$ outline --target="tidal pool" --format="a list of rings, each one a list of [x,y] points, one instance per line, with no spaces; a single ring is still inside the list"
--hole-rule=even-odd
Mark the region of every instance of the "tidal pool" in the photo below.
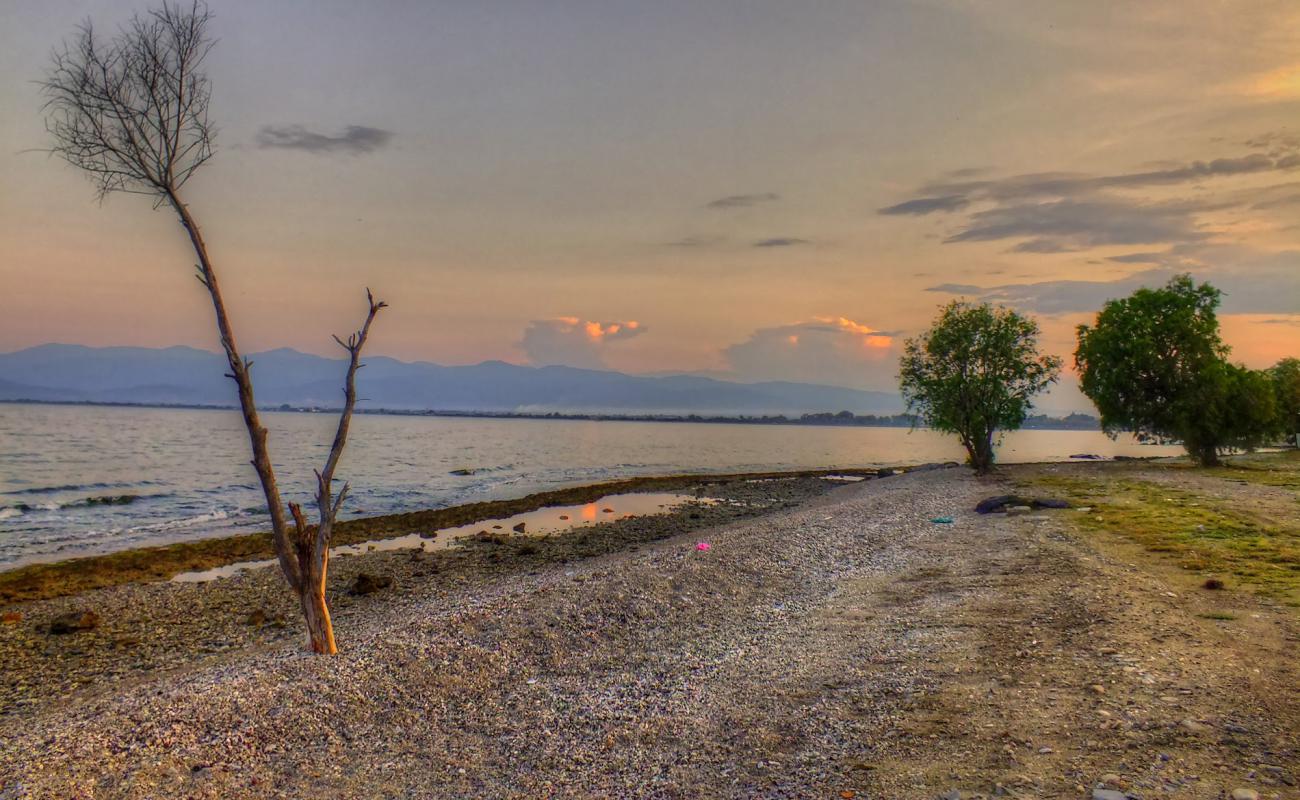
[[[551,506],[498,519],[488,519],[461,526],[334,547],[329,550],[331,558],[381,551],[412,549],[432,550],[450,548],[462,541],[482,534],[518,537],[544,537],[599,523],[641,516],[669,513],[688,503],[715,504],[719,500],[680,493],[625,493],[608,495],[586,504]],[[273,566],[278,562],[274,559],[234,563],[210,569],[177,574],[170,580],[178,582],[202,582],[235,575],[246,570]]]

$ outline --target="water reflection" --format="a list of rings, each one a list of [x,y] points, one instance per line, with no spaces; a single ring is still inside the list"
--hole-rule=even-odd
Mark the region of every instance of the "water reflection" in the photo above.
[[[668,513],[687,503],[714,504],[718,500],[677,493],[624,493],[604,496],[594,502],[580,505],[552,506],[503,518],[491,519],[456,527],[334,547],[330,551],[332,558],[371,552],[410,549],[434,550],[448,548],[475,536],[506,536],[543,537],[603,522],[639,516]],[[201,571],[181,573],[171,579],[177,582],[202,582],[235,575],[246,570],[272,566],[277,561],[270,559],[236,563]]]

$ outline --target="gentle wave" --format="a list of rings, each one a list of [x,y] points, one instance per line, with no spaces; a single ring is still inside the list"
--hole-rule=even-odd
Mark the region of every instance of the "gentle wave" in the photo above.
[[[170,492],[150,495],[100,495],[80,498],[63,502],[33,503],[19,503],[9,506],[0,506],[0,519],[9,519],[23,514],[41,511],[56,511],[66,509],[132,505],[138,501],[155,500],[170,497]]]
[[[127,488],[146,486],[164,485],[164,481],[156,480],[142,480],[134,482],[98,482],[79,484],[69,484],[50,486],[31,487],[7,491],[0,494],[6,495],[52,494],[50,493],[92,490]]]

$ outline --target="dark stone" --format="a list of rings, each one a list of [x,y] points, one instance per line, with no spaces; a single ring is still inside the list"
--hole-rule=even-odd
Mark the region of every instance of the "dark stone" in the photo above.
[[[1096,454],[1084,453],[1080,453],[1078,454],[1072,454],[1068,457],[1072,459],[1089,460],[1103,460],[1102,456]]]
[[[884,478],[894,476],[900,474],[899,471],[891,468],[884,468],[877,471],[876,476],[878,478]]]
[[[1072,506],[1068,501],[1057,498],[1034,498],[1031,505],[1036,508],[1057,509],[1067,509]]]
[[[138,499],[138,495],[111,495],[107,496],[91,497],[84,501],[85,505],[93,506],[100,505],[124,505],[133,503]]]
[[[99,626],[100,618],[96,612],[89,610],[63,613],[52,619],[49,628],[49,633],[61,635],[91,630]]]
[[[1225,588],[1225,584],[1222,580],[1215,578],[1208,578],[1203,584],[1203,588],[1207,590],[1221,590]]]
[[[925,472],[938,470],[955,468],[959,466],[958,462],[945,462],[941,463],[935,462],[918,465],[908,469],[907,472]]]
[[[361,595],[369,595],[392,585],[392,577],[385,575],[376,575],[364,572],[357,574],[353,582],[351,589],[354,594]]]
[[[512,530],[518,533],[524,533],[526,529],[526,523],[520,522],[512,527]]]
[[[1000,495],[987,498],[979,502],[975,508],[977,513],[984,514],[1005,511],[1006,507],[1028,505],[1030,501],[1015,495]]]
[[[450,471],[449,474],[457,476],[470,476],[475,474],[476,470],[468,468],[462,468],[460,469],[455,469]]]
[[[1000,495],[987,498],[979,502],[974,510],[981,514],[1003,512],[1012,507],[1026,507],[1042,509],[1066,509],[1072,507],[1068,501],[1056,498],[1027,498],[1016,495]]]

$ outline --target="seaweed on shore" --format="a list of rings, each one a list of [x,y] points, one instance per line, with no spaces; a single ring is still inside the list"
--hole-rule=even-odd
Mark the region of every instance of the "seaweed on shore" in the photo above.
[[[32,564],[0,573],[0,602],[9,603],[58,597],[126,583],[162,581],[182,572],[204,570],[236,562],[269,559],[275,555],[270,533],[256,533],[140,548],[49,563]],[[502,518],[550,506],[581,504],[615,493],[685,490],[737,480],[855,475],[874,476],[877,469],[827,469],[777,472],[702,475],[692,474],[632,478],[534,493],[518,499],[479,502],[444,508],[356,519],[336,523],[332,544],[344,545],[462,526],[488,519]]]

